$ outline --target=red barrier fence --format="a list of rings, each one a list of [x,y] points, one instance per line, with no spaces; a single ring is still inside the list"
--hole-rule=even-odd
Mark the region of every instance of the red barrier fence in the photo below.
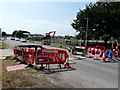
[[[42,64],[40,65],[47,64],[64,64],[65,62],[65,67],[68,66],[66,67],[70,67],[69,64],[68,59],[69,57],[66,51],[67,50],[57,49],[52,49],[42,48],[42,47],[38,49],[36,49],[40,46],[30,46],[29,44],[29,47],[25,46],[26,47],[22,46],[17,46],[13,47],[14,51],[14,55],[18,58],[16,59],[20,59],[20,60],[28,63],[29,64],[35,65]]]
[[[48,62],[50,63],[48,64],[61,64],[59,63],[64,64],[65,63],[67,58],[69,58],[67,52],[65,50],[57,49],[44,49],[46,50],[42,49],[44,50],[38,50],[36,54],[38,54],[35,56],[40,58],[36,59],[38,60],[38,63],[43,63],[43,62],[40,61],[40,62],[39,61],[38,59],[41,59],[42,55],[41,57],[41,54],[45,57],[46,57],[46,60],[48,57],[48,61],[47,59],[45,63]],[[44,59],[43,61],[45,61]],[[40,56],[40,57],[39,57],[39,56]]]
[[[115,59],[116,59],[120,58],[120,49],[111,49],[112,52]]]
[[[107,48],[104,46],[97,45],[96,47],[97,49],[101,49],[101,51],[105,50]]]
[[[88,52],[88,57],[93,57],[99,59],[101,58],[102,53],[101,49],[98,49],[89,47],[88,50],[87,54]]]

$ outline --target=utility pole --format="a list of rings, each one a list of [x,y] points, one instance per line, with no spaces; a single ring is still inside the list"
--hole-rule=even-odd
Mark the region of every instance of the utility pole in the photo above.
[[[113,44],[114,46],[113,38],[114,37],[111,37],[112,43],[112,50],[114,47]]]
[[[82,39],[83,27],[81,27],[77,30],[80,32],[80,47],[81,45]]]
[[[87,20],[86,27],[86,37],[85,46],[87,46],[87,38],[88,26],[88,18],[85,19]]]

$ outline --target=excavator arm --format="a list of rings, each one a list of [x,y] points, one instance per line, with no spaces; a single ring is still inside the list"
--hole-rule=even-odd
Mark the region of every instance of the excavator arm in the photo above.
[[[49,32],[47,35],[46,33],[46,37],[50,37],[50,34],[53,33],[52,37],[54,37],[54,36],[56,32],[57,31],[53,31]]]

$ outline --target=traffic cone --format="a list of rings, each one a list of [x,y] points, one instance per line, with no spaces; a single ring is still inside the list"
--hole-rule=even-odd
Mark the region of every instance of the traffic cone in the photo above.
[[[101,61],[103,62],[107,61],[105,59],[105,50],[103,50],[103,54],[102,59]]]
[[[67,68],[65,67],[70,68],[69,62],[69,58],[67,58],[64,68]]]

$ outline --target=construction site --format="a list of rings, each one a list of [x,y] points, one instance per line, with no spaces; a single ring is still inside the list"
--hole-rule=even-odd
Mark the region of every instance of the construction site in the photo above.
[[[32,3],[34,2],[28,3],[14,3],[3,3],[3,16],[5,19],[0,29],[0,35],[3,35],[0,39],[0,84],[0,89],[33,89],[49,89],[53,88],[58,89],[74,89],[91,90],[95,89],[106,90],[117,90],[119,87],[119,73],[120,51],[120,21],[119,12],[120,2],[114,3],[116,2],[79,2],[81,3],[75,2],[42,2]],[[10,14],[8,16],[8,10]]]

